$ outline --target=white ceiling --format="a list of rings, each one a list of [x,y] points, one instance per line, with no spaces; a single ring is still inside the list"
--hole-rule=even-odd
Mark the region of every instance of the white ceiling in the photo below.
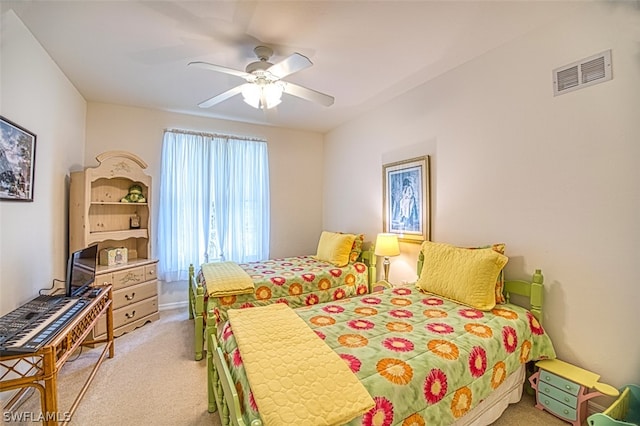
[[[256,123],[324,132],[412,88],[549,22],[565,16],[579,6],[579,2],[540,1],[279,1],[10,1],[1,0],[2,13],[12,8],[87,101],[130,105]],[[310,58],[314,65],[284,79],[336,97],[334,105],[326,108],[285,94],[276,111],[263,112],[245,104],[240,95],[207,109],[198,108],[197,103],[245,82],[239,77],[186,66],[189,61],[203,61],[241,70],[255,59],[252,48],[261,44],[273,47],[274,54],[270,61],[275,63],[296,51]]]

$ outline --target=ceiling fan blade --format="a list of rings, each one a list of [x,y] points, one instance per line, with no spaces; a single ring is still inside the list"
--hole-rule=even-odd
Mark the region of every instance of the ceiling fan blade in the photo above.
[[[294,53],[283,60],[273,65],[266,70],[271,73],[271,74],[280,79],[306,68],[312,66],[313,64],[307,57],[298,53]]]
[[[247,78],[252,77],[252,75],[243,71],[212,64],[205,62],[195,61],[197,62],[190,62],[187,66],[191,66],[205,69],[213,71],[220,72],[237,76],[247,79]]]
[[[250,83],[245,83],[213,97],[198,104],[199,108],[207,108],[219,103],[236,95],[242,92],[243,88]]]
[[[310,89],[293,83],[285,82],[281,82],[284,83],[284,92],[291,95],[314,102],[320,104],[324,106],[330,106],[334,103],[335,97]]]

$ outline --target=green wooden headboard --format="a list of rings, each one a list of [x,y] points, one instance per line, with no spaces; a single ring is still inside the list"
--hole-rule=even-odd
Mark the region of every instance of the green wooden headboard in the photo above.
[[[540,269],[536,269],[532,277],[531,282],[523,280],[505,280],[505,283],[503,292],[507,303],[511,303],[511,295],[521,296],[527,299],[529,303],[529,309],[536,319],[542,324],[543,318],[543,296],[544,292],[543,281],[543,276]],[[421,250],[418,255],[417,268],[417,275],[420,276],[424,263],[424,255]]]
[[[544,289],[543,284],[543,276],[540,269],[536,269],[534,274],[533,274],[531,282],[522,280],[505,280],[504,289],[503,293],[508,304],[511,302],[511,295],[517,295],[522,296],[528,299],[530,305],[529,310],[542,325],[543,317],[543,309],[542,311]]]

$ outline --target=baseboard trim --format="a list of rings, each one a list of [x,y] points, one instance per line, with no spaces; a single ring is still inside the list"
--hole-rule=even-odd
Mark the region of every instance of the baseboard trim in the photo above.
[[[188,301],[184,301],[182,302],[173,302],[169,303],[161,304],[158,305],[158,310],[161,311],[174,309],[181,308],[188,308]]]
[[[587,411],[588,415],[591,415],[595,413],[602,413],[607,407],[601,405],[595,402],[591,401],[590,400],[587,404]]]

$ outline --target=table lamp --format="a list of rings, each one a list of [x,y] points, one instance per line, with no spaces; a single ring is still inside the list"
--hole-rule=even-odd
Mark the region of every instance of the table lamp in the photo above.
[[[381,233],[377,235],[375,250],[375,256],[384,256],[383,268],[384,272],[384,280],[388,282],[389,267],[390,265],[389,256],[396,256],[400,254],[398,239],[396,234],[388,233]]]

